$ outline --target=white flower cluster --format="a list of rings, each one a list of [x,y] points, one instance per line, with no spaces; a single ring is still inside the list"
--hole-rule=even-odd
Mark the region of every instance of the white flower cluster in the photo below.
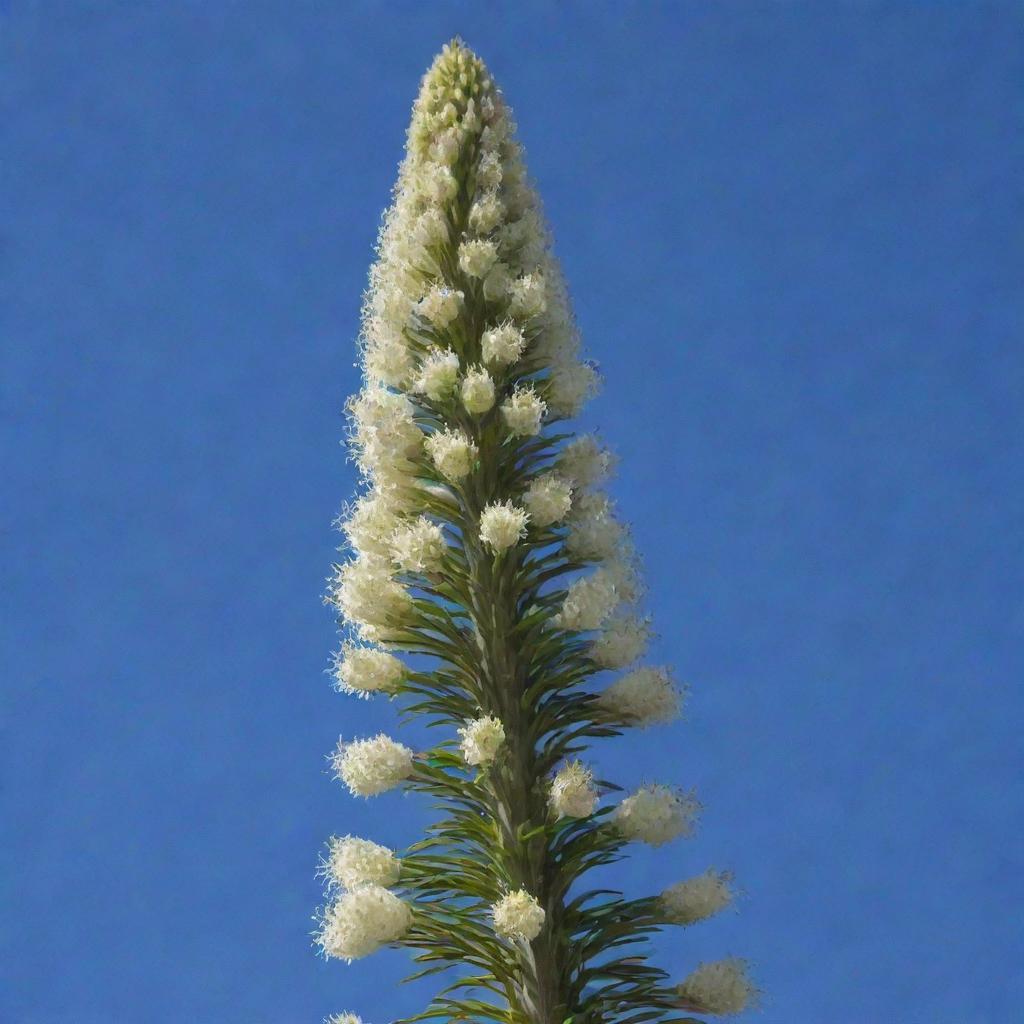
[[[745,960],[733,957],[717,961],[700,964],[676,989],[684,1009],[718,1015],[728,1015],[740,1013],[756,1002],[757,991],[747,975]]]
[[[339,691],[367,698],[371,693],[380,692],[394,694],[407,676],[406,666],[401,660],[385,651],[346,643],[335,657],[334,668],[336,687]]]
[[[485,363],[503,365],[515,363],[521,356],[526,346],[526,340],[522,330],[511,321],[506,322],[484,332],[481,339],[482,356]]]
[[[619,616],[607,623],[588,649],[589,656],[599,667],[607,669],[619,669],[631,664],[641,657],[646,649],[651,637],[651,630],[647,620],[632,616]]]
[[[337,902],[326,909],[316,938],[325,956],[351,961],[367,956],[388,943],[398,941],[406,934],[412,923],[412,912],[408,904],[380,885],[367,884],[341,895]]]
[[[615,459],[607,449],[601,447],[593,435],[585,434],[577,437],[566,445],[560,454],[557,463],[558,471],[577,487],[582,489],[591,487],[608,479],[615,465]]]
[[[561,522],[567,515],[572,504],[572,484],[567,480],[554,472],[541,475],[532,480],[523,495],[523,504],[529,514],[531,525],[541,528]]]
[[[567,524],[569,528],[565,543],[566,550],[578,561],[600,561],[628,552],[627,530],[615,517],[612,503],[606,494],[595,492],[579,495]]]
[[[598,794],[593,781],[593,771],[579,761],[572,761],[563,766],[557,773],[552,781],[549,797],[549,804],[556,816],[583,818],[590,816],[595,810],[598,800]]]
[[[397,528],[391,538],[391,551],[393,559],[397,566],[409,572],[418,573],[428,573],[440,571],[446,549],[444,534],[439,526],[425,517],[421,516],[416,519]]]
[[[400,861],[390,849],[368,840],[348,835],[341,837],[335,836],[330,839],[328,857],[322,869],[331,886],[350,891],[368,885],[388,887],[397,883],[400,873]]]
[[[414,385],[414,390],[435,402],[444,401],[454,390],[459,380],[460,364],[457,354],[448,350],[437,350],[428,354],[423,360],[419,369],[419,373]]]
[[[659,901],[666,921],[674,924],[687,925],[711,917],[733,902],[733,893],[730,885],[731,875],[710,869],[703,874],[675,884],[662,892]]]
[[[341,1012],[343,1013],[333,1014],[324,1019],[324,1024],[363,1024],[362,1020],[358,1015],[347,1012]]]
[[[352,795],[366,797],[379,794],[396,787],[411,774],[413,765],[413,751],[385,735],[381,734],[373,738],[346,743],[340,740],[331,758],[335,776],[344,783]]]
[[[670,722],[678,717],[682,706],[683,694],[673,683],[668,669],[661,667],[644,667],[635,670],[619,679],[602,693],[600,699],[601,706],[612,715],[628,723],[642,727]]]
[[[469,722],[458,730],[461,741],[461,751],[464,759],[469,765],[479,766],[491,763],[505,742],[506,734],[501,721],[494,716],[486,716]]]
[[[412,608],[412,599],[407,590],[393,579],[391,563],[388,559],[371,555],[361,555],[355,559],[340,566],[332,582],[332,599],[346,620],[356,627],[365,639],[373,641],[386,637],[390,631],[400,629],[407,620]]]
[[[523,888],[507,894],[491,907],[496,934],[510,940],[531,941],[539,935],[543,927],[546,915],[544,910],[535,898]]]
[[[626,840],[642,842],[655,847],[660,846],[680,836],[691,835],[700,805],[693,795],[662,785],[654,784],[642,788],[624,799],[615,810],[612,821]]]
[[[467,411],[475,415],[480,415],[489,411],[495,403],[495,386],[493,380],[486,370],[479,367],[469,369],[464,378],[461,387],[461,395],[463,404]]]
[[[455,482],[468,475],[479,452],[475,443],[462,431],[444,429],[431,434],[424,443],[430,457],[438,470],[446,479]]]
[[[526,437],[535,435],[540,432],[547,405],[529,385],[518,385],[510,396],[501,406],[501,411],[505,424],[511,434]]]
[[[614,563],[600,568],[590,575],[579,578],[570,585],[561,609],[554,619],[556,625],[567,630],[580,631],[590,631],[600,629],[611,617],[620,605],[635,600],[638,588],[636,577],[631,567],[624,563]]]
[[[502,553],[525,536],[529,515],[527,511],[509,502],[493,502],[485,507],[480,516],[479,531],[480,539],[496,553]]]

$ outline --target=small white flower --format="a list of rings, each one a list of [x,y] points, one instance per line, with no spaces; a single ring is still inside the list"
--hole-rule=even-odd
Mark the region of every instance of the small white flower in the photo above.
[[[532,436],[539,433],[546,408],[544,401],[538,396],[531,386],[516,386],[513,393],[501,406],[502,415],[506,425],[511,433],[518,436]]]
[[[608,450],[601,447],[594,436],[589,434],[580,436],[565,446],[557,461],[558,470],[579,487],[586,488],[603,481],[609,476],[614,465],[614,458]]]
[[[394,788],[411,774],[413,765],[413,751],[383,734],[373,738],[345,743],[341,739],[331,759],[336,778],[341,779],[353,796],[370,796],[379,794]]]
[[[572,504],[572,487],[569,481],[554,473],[546,473],[532,480],[523,496],[523,503],[529,513],[531,525],[538,527],[544,527],[562,521],[569,511]]]
[[[447,479],[454,481],[464,478],[471,470],[473,463],[478,455],[478,448],[465,433],[457,430],[442,430],[429,435],[425,442],[425,448],[440,473]]]
[[[343,1013],[333,1014],[324,1019],[324,1024],[363,1024],[362,1019],[355,1014],[347,1012],[341,1012]]]
[[[547,301],[544,278],[538,274],[527,274],[512,282],[510,287],[511,295],[509,311],[512,316],[521,319],[527,319],[541,314],[547,309]]]
[[[660,667],[642,667],[622,677],[603,692],[600,697],[600,705],[613,715],[631,724],[642,727],[671,722],[679,716],[683,699],[682,693],[674,685],[667,669]]]
[[[596,561],[610,558],[627,550],[627,532],[624,526],[615,519],[613,505],[606,495],[599,493],[584,493],[579,496],[568,523],[569,531],[565,542],[566,550],[578,561]]]
[[[591,575],[574,580],[569,588],[561,609],[554,619],[555,624],[561,628],[576,631],[598,630],[611,616],[619,604],[627,597],[632,582],[628,576],[624,576],[620,566],[601,567]]]
[[[338,524],[353,549],[360,554],[386,556],[389,551],[389,538],[400,523],[400,518],[391,495],[379,490],[373,490],[362,495],[348,510],[348,518],[339,518]]]
[[[484,331],[481,340],[483,362],[490,364],[505,365],[517,362],[526,346],[526,340],[522,330],[510,321]]]
[[[425,395],[433,401],[441,401],[451,393],[457,385],[460,367],[458,356],[454,352],[447,350],[431,351],[422,362],[415,384],[414,390]]]
[[[421,169],[415,181],[417,190],[427,202],[437,206],[443,206],[454,198],[458,190],[458,184],[450,169],[442,164],[424,164]]]
[[[493,242],[477,239],[462,242],[459,247],[458,254],[459,268],[467,275],[474,278],[485,278],[497,260],[497,247]]]
[[[700,964],[677,988],[682,1007],[689,1010],[717,1015],[728,1015],[740,1013],[756,1001],[757,991],[747,975],[745,961],[739,958],[728,958],[722,960]]]
[[[616,669],[623,668],[640,658],[646,649],[651,637],[651,630],[647,621],[633,616],[622,616],[614,619],[607,624],[588,649],[589,656],[598,666],[608,669]]]
[[[412,354],[401,337],[381,333],[366,342],[363,357],[363,363],[368,379],[375,383],[382,383],[396,388],[405,386],[414,370]]]
[[[493,267],[485,279],[483,289],[485,299],[489,302],[498,302],[504,299],[508,293],[512,282],[512,276],[509,267],[503,262],[499,260]]]
[[[388,887],[396,884],[399,879],[401,862],[390,849],[372,841],[349,835],[341,837],[335,836],[330,839],[328,857],[322,868],[323,873],[331,884],[342,889],[351,891],[366,885]]]
[[[666,921],[673,924],[688,925],[710,917],[722,910],[733,901],[733,893],[730,885],[731,875],[710,869],[703,874],[675,884],[662,892],[659,902]]]
[[[509,502],[495,502],[486,506],[480,515],[479,533],[481,540],[496,552],[502,552],[513,545],[525,535],[529,516],[527,511]]]
[[[467,764],[478,766],[491,763],[505,742],[505,730],[500,720],[491,715],[467,722],[465,726],[459,728],[458,733],[461,738],[460,746],[463,757]]]
[[[335,904],[327,908],[317,938],[318,943],[326,956],[351,961],[369,955],[386,944],[397,941],[405,935],[412,923],[412,911],[408,905],[388,890],[378,885],[367,885],[342,895]]]
[[[594,811],[598,801],[598,794],[593,782],[593,772],[580,761],[573,761],[564,765],[555,776],[552,782],[549,798],[549,804],[557,816],[582,818],[590,816]]]
[[[417,312],[437,328],[444,329],[459,315],[464,297],[461,291],[454,290],[446,286],[435,285],[417,304]]]
[[[477,181],[481,188],[494,189],[500,185],[502,178],[502,166],[498,153],[488,152],[482,155],[477,170]]]
[[[425,517],[421,516],[411,522],[396,529],[391,539],[391,551],[393,559],[397,565],[409,572],[422,573],[436,572],[440,570],[447,547],[442,529]]]
[[[545,395],[548,406],[553,414],[562,417],[573,417],[579,414],[584,404],[598,392],[600,380],[598,373],[589,362],[572,361],[558,364],[552,367]]]
[[[439,164],[451,165],[457,160],[460,144],[460,133],[456,128],[452,127],[437,134],[430,147],[430,157]]]
[[[349,405],[353,429],[352,440],[359,452],[360,465],[367,472],[372,474],[416,455],[422,446],[423,435],[414,418],[413,406],[404,395],[396,394],[382,387],[370,386],[352,399]]]
[[[523,888],[504,896],[492,906],[492,914],[496,933],[509,940],[531,941],[539,935],[545,920],[545,912],[536,899]]]
[[[403,662],[386,651],[346,643],[335,658],[334,669],[337,690],[367,698],[373,692],[395,693],[406,677],[407,671]]]
[[[680,836],[686,836],[692,833],[696,816],[701,806],[693,795],[664,785],[655,784],[641,788],[618,805],[613,816],[614,823],[626,840],[643,842],[652,846],[660,846]]]
[[[430,248],[447,242],[449,238],[449,226],[448,221],[444,214],[438,209],[427,209],[418,216],[412,229],[412,238],[416,245],[426,248]]]
[[[493,407],[495,399],[495,391],[494,382],[486,371],[478,367],[469,370],[463,381],[461,391],[463,404],[469,413],[478,414],[485,413]]]
[[[380,556],[361,555],[339,567],[334,580],[332,598],[346,620],[356,626],[367,639],[377,639],[381,630],[400,627],[407,619],[413,608],[411,597],[405,588],[393,579],[390,564]]]
[[[495,193],[488,192],[475,201],[470,209],[469,220],[470,229],[479,234],[488,234],[500,224],[504,216],[504,209],[502,203]]]

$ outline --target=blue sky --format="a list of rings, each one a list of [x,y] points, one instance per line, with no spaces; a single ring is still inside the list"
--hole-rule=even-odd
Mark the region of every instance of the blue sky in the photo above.
[[[765,990],[764,1024],[1005,1024],[1024,1000],[1020,752],[1024,554],[1024,356],[1021,349],[1022,97],[1020,8],[1012,3],[319,4],[7,2],[0,10],[3,96],[0,228],[4,492],[3,912],[0,1018],[13,1024],[283,1024],[349,1008],[380,1024],[423,1004],[423,988],[397,986],[408,957],[389,951],[350,967],[316,960],[309,942],[317,854],[329,833],[353,831],[397,846],[417,838],[428,811],[396,793],[356,804],[326,775],[323,757],[338,737],[394,727],[393,710],[336,696],[323,673],[336,637],[321,595],[336,541],[329,523],[356,483],[340,445],[342,402],[357,386],[353,346],[361,291],[419,77],[444,39],[459,31],[490,65],[515,110],[591,353],[608,381],[586,418],[622,456],[615,494],[645,557],[659,660],[672,663],[694,691],[687,723],[610,744],[594,755],[605,777],[695,784],[707,808],[697,839],[637,856],[615,876],[630,893],[646,892],[713,864],[733,869],[747,894],[738,913],[662,940],[656,958],[681,976],[701,959],[748,955]]]

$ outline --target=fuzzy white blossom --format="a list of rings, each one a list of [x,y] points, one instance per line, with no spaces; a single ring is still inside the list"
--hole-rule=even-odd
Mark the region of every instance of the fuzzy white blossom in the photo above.
[[[423,434],[415,422],[411,402],[403,395],[395,394],[382,387],[369,387],[362,392],[349,404],[353,427],[353,442],[356,448],[361,468],[370,475],[389,476],[404,462],[417,454],[422,446]]]
[[[508,321],[485,331],[481,338],[482,357],[485,363],[503,365],[514,363],[520,358],[526,346],[526,340],[522,330],[512,322]]]
[[[627,567],[617,564],[611,564],[598,569],[590,575],[575,580],[570,585],[560,611],[554,618],[555,624],[561,628],[576,631],[596,630],[602,627],[621,603],[632,600],[637,588],[635,577]]]
[[[373,555],[361,555],[339,567],[333,582],[332,599],[346,620],[358,628],[361,634],[368,640],[376,640],[391,629],[400,628],[413,609],[412,599],[407,590],[393,579],[391,565],[386,559]]]
[[[443,206],[451,201],[455,196],[458,189],[458,184],[450,169],[442,164],[424,164],[416,179],[415,185],[425,201],[437,206]]]
[[[340,740],[331,760],[336,777],[344,783],[352,795],[366,797],[379,794],[396,787],[411,774],[413,766],[413,751],[383,734],[372,738],[346,743]]]
[[[422,362],[415,384],[416,391],[425,395],[433,401],[441,401],[454,391],[458,383],[460,367],[458,356],[453,352],[446,350],[437,350],[429,353]]]
[[[478,234],[488,234],[496,228],[502,221],[505,211],[500,199],[495,192],[488,192],[476,200],[471,207],[469,217],[469,224],[471,229]]]
[[[586,402],[599,391],[600,377],[591,363],[574,360],[557,363],[552,368],[545,393],[545,397],[549,410],[553,415],[561,417],[573,417],[578,415]]]
[[[595,786],[591,769],[578,760],[565,764],[556,774],[551,784],[549,803],[551,808],[557,816],[583,818],[590,816],[595,810],[599,797]]]
[[[501,412],[505,423],[511,433],[518,436],[533,436],[540,432],[546,408],[545,402],[539,397],[531,386],[517,386],[511,395],[502,403]]]
[[[406,571],[417,573],[438,572],[442,565],[446,547],[443,531],[439,526],[425,517],[421,516],[411,522],[398,527],[391,538],[391,553],[396,564]]]
[[[414,371],[413,356],[405,341],[399,334],[380,329],[365,340],[363,352],[363,365],[369,382],[400,388],[406,385]]]
[[[676,988],[682,1007],[689,1010],[717,1015],[730,1015],[739,1013],[756,1003],[757,990],[747,975],[746,962],[740,958],[731,957],[721,960],[701,964]]]
[[[460,747],[462,755],[467,764],[479,766],[491,763],[505,742],[506,736],[501,720],[491,715],[467,722],[465,726],[459,728],[458,733],[461,739]]]
[[[512,276],[509,267],[503,261],[499,260],[495,264],[485,279],[483,289],[485,298],[490,302],[498,302],[505,299],[512,284]]]
[[[340,518],[338,524],[354,551],[363,554],[387,556],[389,552],[389,539],[401,521],[391,493],[371,489],[347,509],[347,518]]]
[[[379,692],[394,694],[406,677],[407,671],[405,664],[395,656],[382,650],[346,643],[335,657],[334,668],[336,687],[339,691],[367,698],[372,693]]]
[[[493,407],[495,400],[495,389],[493,380],[487,372],[480,367],[469,369],[464,378],[461,389],[462,402],[469,413],[478,414],[485,413]]]
[[[498,255],[495,243],[489,241],[476,239],[467,241],[460,244],[458,252],[459,268],[467,275],[474,278],[485,278],[495,263]]]
[[[366,885],[389,887],[397,883],[400,876],[401,862],[390,849],[374,842],[350,835],[330,837],[328,857],[321,868],[330,885],[351,891]]]
[[[543,927],[546,915],[544,910],[535,898],[523,888],[507,894],[491,907],[495,931],[502,937],[512,940],[531,941],[539,935]]]
[[[350,961],[367,956],[387,944],[401,939],[413,924],[411,907],[387,889],[377,885],[366,885],[344,894],[326,910],[316,939],[326,956]]]
[[[641,619],[631,615],[623,615],[612,619],[592,642],[587,650],[591,660],[602,668],[624,668],[634,662],[646,651],[651,639],[651,628],[646,619]]]
[[[577,498],[573,512],[567,524],[569,528],[565,543],[566,550],[579,561],[596,561],[610,558],[627,550],[627,530],[614,516],[614,508],[607,496],[601,493],[584,493]]]
[[[342,1013],[333,1014],[324,1019],[324,1024],[363,1024],[362,1020],[358,1015],[348,1012],[340,1012]]]
[[[532,480],[522,497],[523,504],[529,514],[531,526],[545,527],[562,521],[568,513],[572,504],[573,496],[572,487],[569,481],[555,473],[546,473]]]
[[[512,316],[521,319],[526,319],[543,314],[547,307],[547,301],[544,278],[537,274],[527,274],[511,283],[510,289],[511,295],[509,311]]]
[[[428,454],[440,473],[448,480],[457,481],[468,475],[478,454],[478,448],[463,431],[446,429],[435,432],[426,438],[425,445]]]
[[[664,785],[654,784],[642,788],[621,801],[613,815],[614,824],[626,839],[645,843],[652,846],[660,846],[680,836],[687,836],[692,833],[696,816],[700,810],[700,806],[694,795]]]
[[[565,446],[557,461],[558,470],[580,488],[586,488],[603,481],[610,475],[615,463],[614,456],[599,444],[593,435],[587,434],[579,436]]]
[[[418,303],[416,307],[417,313],[432,324],[435,328],[444,329],[459,315],[464,297],[462,292],[443,285],[434,285]]]
[[[479,527],[480,539],[494,551],[500,553],[513,545],[525,536],[530,513],[510,502],[492,502],[484,508],[480,516]]]
[[[668,669],[661,667],[641,667],[622,677],[606,689],[600,696],[599,703],[607,711],[621,720],[640,727],[671,722],[679,716],[683,700],[683,694],[673,683]]]
[[[733,893],[730,885],[731,875],[710,869],[705,873],[675,884],[663,891],[659,898],[660,909],[666,921],[673,924],[688,925],[710,917],[727,907],[733,901]]]

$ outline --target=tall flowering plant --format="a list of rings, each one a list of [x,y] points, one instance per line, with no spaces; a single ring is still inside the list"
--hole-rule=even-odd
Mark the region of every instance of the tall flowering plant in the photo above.
[[[727,907],[733,896],[728,875],[712,870],[639,900],[579,884],[586,872],[619,859],[628,843],[664,844],[691,833],[700,807],[693,793],[657,783],[627,794],[595,776],[586,756],[589,741],[670,721],[679,714],[684,696],[665,667],[638,666],[650,637],[648,621],[635,609],[641,590],[628,537],[601,485],[614,461],[592,435],[575,436],[566,425],[597,387],[596,372],[579,354],[579,338],[536,195],[528,182],[510,113],[481,60],[457,41],[446,46],[423,79],[392,204],[385,216],[365,301],[361,339],[365,386],[350,402],[351,444],[367,487],[340,522],[352,557],[335,567],[330,593],[349,635],[335,659],[336,687],[351,695],[396,697],[410,713],[442,727],[449,737],[433,749],[418,752],[385,735],[341,741],[331,759],[336,775],[354,796],[369,797],[400,786],[427,795],[444,815],[401,856],[369,839],[332,837],[322,865],[330,899],[320,915],[317,940],[325,955],[352,962],[392,942],[411,948],[424,976],[457,967],[461,972],[414,1021],[492,1021],[507,1024],[629,1024],[693,1021],[686,1013],[727,1014],[742,1010],[754,994],[741,960],[704,962],[677,985],[635,945],[666,925],[690,925]],[[343,1013],[332,1021],[351,1024],[359,1018]]]

